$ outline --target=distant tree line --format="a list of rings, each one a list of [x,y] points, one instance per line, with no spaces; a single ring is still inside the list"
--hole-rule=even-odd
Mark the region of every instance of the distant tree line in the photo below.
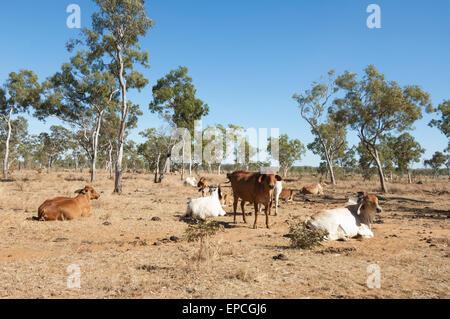
[[[289,171],[301,174],[318,174],[336,185],[338,177],[360,172],[365,179],[377,175],[383,192],[389,191],[386,183],[395,174],[406,177],[412,182],[412,165],[419,162],[425,151],[409,132],[424,112],[434,112],[438,116],[428,124],[438,129],[449,139],[450,100],[444,101],[435,108],[431,104],[429,94],[416,85],[401,86],[397,82],[388,80],[373,65],[369,65],[361,76],[347,71],[339,75],[332,71],[319,81],[313,82],[311,87],[293,96],[298,105],[299,115],[308,125],[315,139],[305,146],[299,139],[292,139],[284,133],[276,139],[269,139],[266,151],[270,157],[264,162],[255,162],[251,160],[260,150],[247,139],[236,140],[240,147],[246,151],[241,161],[230,164],[226,162],[229,154],[219,151],[212,152],[214,164],[192,156],[186,157],[199,142],[205,147],[215,140],[213,133],[235,136],[245,134],[244,128],[231,123],[226,126],[219,124],[208,127],[198,136],[194,126],[196,121],[209,114],[210,107],[198,97],[187,67],[181,66],[159,79],[153,89],[148,109],[165,120],[166,127],[148,129],[139,133],[145,142],[138,144],[129,138],[130,129],[135,129],[142,112],[141,107],[128,98],[130,90],[140,91],[150,83],[142,71],[150,67],[148,52],[140,47],[140,39],[146,36],[153,22],[146,14],[143,0],[116,1],[110,0],[94,0],[99,10],[91,16],[91,28],[83,28],[79,37],[68,42],[67,49],[73,56],[51,76],[41,82],[32,70],[23,70],[11,73],[0,88],[0,150],[3,178],[7,179],[11,168],[46,168],[49,172],[55,167],[80,169],[89,168],[91,183],[95,182],[97,168],[106,169],[114,183],[114,192],[122,193],[123,172],[129,170],[137,171],[146,170],[154,173],[154,183],[160,183],[168,172],[178,169],[183,180],[187,168],[189,174],[201,168],[210,172],[237,169],[258,170],[271,165],[271,159],[277,158],[282,174],[287,177]],[[431,172],[435,177],[445,172],[450,175],[450,141],[447,147],[422,163],[430,170],[415,170],[422,173]],[[44,122],[53,117],[61,120],[66,126],[51,125],[49,132],[31,135],[24,114],[29,114]],[[298,166],[307,148],[322,159],[315,168]],[[347,134],[349,130],[356,132],[360,143],[355,146],[348,145]],[[174,162],[175,146],[182,140],[182,163]],[[175,136],[171,133],[173,128],[185,128],[185,133]],[[273,143],[278,144],[278,153],[274,154]],[[186,141],[189,134],[192,138],[190,144]]]

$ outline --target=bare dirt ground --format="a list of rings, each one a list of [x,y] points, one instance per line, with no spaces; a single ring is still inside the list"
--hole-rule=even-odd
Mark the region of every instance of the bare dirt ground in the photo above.
[[[41,222],[33,220],[39,206],[44,200],[57,196],[74,196],[73,192],[87,184],[88,173],[62,171],[39,175],[34,170],[14,173],[11,182],[0,182],[0,298],[450,298],[450,210],[449,179],[422,179],[423,185],[388,184],[393,193],[387,196],[407,197],[434,203],[422,203],[400,200],[380,201],[383,210],[373,227],[375,238],[362,240],[353,239],[346,242],[325,242],[323,246],[312,250],[290,249],[286,220],[297,219],[302,220],[317,210],[345,205],[345,199],[361,190],[377,194],[378,181],[340,181],[338,186],[325,188],[326,197],[308,197],[298,196],[290,203],[281,202],[278,217],[270,216],[271,230],[264,229],[264,218],[260,216],[257,231],[251,228],[254,216],[249,216],[247,224],[243,224],[240,213],[235,226],[231,214],[215,219],[224,225],[224,230],[209,240],[209,256],[197,264],[198,244],[184,241],[184,232],[188,224],[180,218],[184,213],[188,199],[201,196],[195,188],[183,186],[179,176],[168,176],[162,185],[153,184],[151,174],[125,174],[123,195],[112,195],[113,182],[101,171],[95,187],[102,197],[92,203],[93,217],[84,219],[62,222]],[[381,289],[368,289],[366,282],[369,275],[367,267],[376,263],[381,269]],[[68,265],[77,264],[81,271],[81,289],[67,289]],[[284,187],[297,189],[318,181],[313,177],[292,177]],[[207,175],[215,183],[227,181],[225,176]],[[272,259],[279,254],[284,254],[285,260]],[[233,212],[230,206],[224,209],[229,213]],[[247,206],[248,211],[253,212],[252,206]]]

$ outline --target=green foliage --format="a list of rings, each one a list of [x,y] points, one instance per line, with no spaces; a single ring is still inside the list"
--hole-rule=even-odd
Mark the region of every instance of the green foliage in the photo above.
[[[92,29],[85,28],[82,30],[84,37],[84,43],[89,49],[89,58],[94,60],[97,59],[99,63],[103,62],[109,67],[111,72],[115,75],[118,81],[121,76],[125,77],[127,89],[132,88],[142,89],[148,82],[140,72],[133,70],[136,64],[149,68],[147,51],[142,51],[139,45],[139,37],[145,37],[149,29],[153,26],[153,22],[146,14],[144,4],[144,0],[94,0],[100,10],[92,15]],[[71,41],[68,45],[68,49],[72,50],[76,44],[83,42],[81,41]],[[111,59],[108,64],[104,59]]]
[[[11,125],[12,129],[10,143],[10,152],[9,161],[12,162],[29,156],[31,150],[30,139],[28,131],[28,122],[23,116],[19,116],[15,119],[11,120]],[[2,122],[0,126],[0,141],[5,141],[8,129],[7,124]],[[5,144],[0,142],[0,154],[4,154]]]
[[[399,172],[404,173],[408,171],[412,163],[419,163],[421,156],[425,151],[417,141],[408,133],[404,133],[399,136],[393,139],[391,147],[392,151],[393,149],[394,161]]]
[[[64,127],[60,126],[51,126],[50,133],[44,132],[37,136],[37,141],[40,145],[38,152],[42,154],[41,156],[41,160],[47,160],[48,169],[50,169],[57,158],[63,154],[67,150],[67,146],[68,142],[72,140],[73,136],[72,132]]]
[[[159,114],[175,127],[182,128],[186,128],[190,131],[192,137],[194,129],[194,121],[199,119],[203,116],[208,115],[209,111],[208,105],[203,103],[203,101],[195,97],[197,92],[192,83],[192,78],[187,75],[188,69],[180,66],[178,69],[172,71],[164,77],[158,80],[156,85],[153,88],[153,100],[149,105],[151,112]]]
[[[434,119],[428,124],[432,127],[437,127],[446,137],[450,139],[450,100],[445,101],[439,105],[437,109],[433,109],[434,112],[436,112],[440,113],[441,118],[439,119]],[[450,140],[448,144],[447,150],[450,150]]]
[[[306,249],[311,249],[318,246],[322,246],[321,242],[328,236],[328,232],[314,229],[310,229],[305,222],[293,221],[287,221],[289,228],[289,233],[288,235],[290,239],[291,243],[291,247],[295,248]]]
[[[328,117],[326,122],[324,118],[325,112],[329,107],[332,98],[339,90],[336,80],[335,71],[333,70],[328,72],[328,78],[319,83],[314,82],[311,89],[306,91],[302,94],[296,94],[292,97],[297,101],[302,118],[311,126],[311,130],[316,139],[308,145],[308,148],[320,156],[325,160],[329,170],[332,184],[336,184],[333,168],[334,162],[338,157],[342,156],[346,145],[346,130],[345,125],[341,125],[341,121],[337,121],[333,118]]]
[[[197,257],[197,263],[202,259],[205,246],[205,242],[207,245],[207,240],[218,232],[223,230],[223,226],[214,221],[210,221],[196,220],[196,224],[189,225],[185,231],[185,237],[188,242],[200,242],[199,251]]]
[[[150,170],[155,170],[158,164],[161,167],[165,158],[163,155],[165,155],[170,151],[171,141],[171,136],[168,135],[166,131],[162,129],[158,130],[153,128],[138,133],[147,140],[143,143],[138,145],[137,148],[137,152],[144,158],[147,163]]]
[[[336,122],[330,117],[327,122],[322,124],[317,127],[318,134],[315,134],[315,130],[313,128],[312,133],[316,136],[313,142],[307,145],[307,148],[317,155],[321,156],[322,160],[326,160],[327,154],[328,154],[332,163],[340,158],[344,156],[344,152],[346,148],[347,144],[346,138],[347,132],[345,126],[340,124]],[[327,153],[325,151],[327,149]]]
[[[4,89],[0,89],[0,116],[6,116],[12,108],[14,114],[26,111],[30,107],[38,107],[40,102],[41,87],[38,81],[38,77],[33,71],[27,70],[21,70],[19,73],[11,72],[4,86]]]
[[[289,139],[288,134],[283,134],[277,139],[274,140],[278,142],[279,147],[278,151],[279,161],[280,165],[284,172],[285,177],[286,176],[287,170],[291,168],[295,161],[301,160],[302,156],[305,154],[306,150],[303,144],[297,139]],[[271,156],[275,156],[272,153],[272,138],[269,138],[268,141],[267,151]]]
[[[336,85],[346,91],[346,96],[335,100],[330,112],[337,122],[346,123],[357,132],[359,138],[366,148],[368,153],[373,159],[377,167],[383,192],[388,192],[384,180],[384,174],[377,148],[378,141],[383,135],[395,130],[400,132],[412,128],[413,123],[422,116],[422,109],[430,110],[431,105],[429,95],[417,86],[407,86],[401,87],[396,81],[388,81],[372,64],[365,69],[365,75],[358,81],[357,75],[347,72],[337,78]]]
[[[424,165],[430,167],[433,171],[435,176],[438,176],[440,168],[448,161],[449,156],[444,154],[438,151],[433,154],[432,158],[424,161]]]
[[[196,223],[188,226],[185,231],[185,237],[188,242],[195,242],[199,241],[201,242],[223,230],[223,226],[214,221],[196,220]]]
[[[347,169],[353,169],[357,167],[356,150],[356,146],[351,146],[353,147],[349,148],[343,152],[343,155],[338,158],[337,161],[342,168]]]

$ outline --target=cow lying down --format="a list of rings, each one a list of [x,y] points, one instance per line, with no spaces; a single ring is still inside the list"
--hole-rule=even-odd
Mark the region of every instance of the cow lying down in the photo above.
[[[222,199],[220,187],[210,187],[210,196],[195,199],[191,199],[188,204],[185,216],[199,218],[204,220],[208,217],[212,217],[225,216],[226,212],[222,208],[220,201]]]
[[[57,221],[71,220],[83,217],[88,217],[92,216],[90,201],[93,199],[97,199],[101,196],[90,186],[86,186],[85,188],[75,191],[79,195],[74,198],[62,197],[58,197],[47,200],[38,208],[38,219],[45,221]]]
[[[381,207],[379,206],[377,197],[373,195],[364,195],[364,193],[358,193],[359,195],[358,200],[350,199],[348,203],[349,205],[345,207],[322,211],[317,213],[306,220],[308,227],[328,232],[327,240],[347,240],[354,237],[360,236],[364,238],[371,238],[375,236],[371,230],[371,225],[376,214],[382,211]]]

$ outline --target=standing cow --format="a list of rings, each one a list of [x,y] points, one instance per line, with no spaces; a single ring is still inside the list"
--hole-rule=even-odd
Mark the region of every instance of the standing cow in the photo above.
[[[236,171],[230,174],[227,174],[227,177],[231,183],[234,199],[233,207],[234,211],[234,223],[236,223],[236,214],[238,201],[241,199],[241,206],[244,223],[246,223],[245,210],[245,203],[250,202],[254,204],[255,214],[255,218],[253,228],[257,229],[257,222],[258,208],[259,204],[265,205],[266,227],[269,228],[269,217],[271,206],[272,195],[277,181],[281,181],[282,179],[279,175],[271,174],[263,174],[258,172]]]

